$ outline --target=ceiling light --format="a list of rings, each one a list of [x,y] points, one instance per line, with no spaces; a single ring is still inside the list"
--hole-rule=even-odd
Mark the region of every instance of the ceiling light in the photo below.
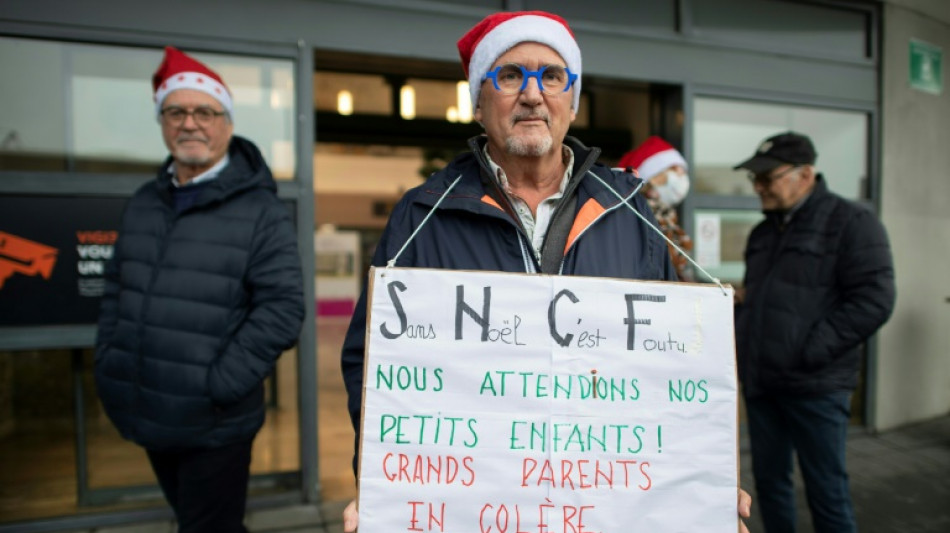
[[[472,104],[469,89],[469,83],[466,81],[461,81],[457,83],[457,97],[458,119],[459,122],[468,123],[472,121]]]
[[[351,92],[346,90],[342,90],[338,92],[337,99],[337,109],[340,115],[351,115],[353,112],[353,97]]]
[[[416,115],[415,106],[415,93],[414,88],[410,85],[403,85],[400,90],[400,116],[404,119],[409,120],[414,119]]]

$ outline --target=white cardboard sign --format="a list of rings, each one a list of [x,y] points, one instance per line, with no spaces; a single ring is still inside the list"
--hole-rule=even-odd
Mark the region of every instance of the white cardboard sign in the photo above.
[[[731,288],[706,285],[504,273],[392,268],[371,271],[360,461],[360,533],[403,531],[478,533],[595,533],[737,531],[737,393]]]

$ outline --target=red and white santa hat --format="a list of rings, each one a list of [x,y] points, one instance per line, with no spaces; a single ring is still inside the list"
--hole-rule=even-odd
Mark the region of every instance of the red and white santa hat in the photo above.
[[[667,168],[676,165],[688,168],[685,158],[671,145],[658,136],[651,136],[636,148],[624,154],[618,163],[618,167],[634,169],[642,180],[648,181]]]
[[[468,78],[473,109],[477,107],[482,84],[485,76],[497,58],[516,45],[525,42],[536,42],[549,46],[559,54],[566,63],[571,72],[578,76],[574,87],[573,98],[573,110],[578,108],[581,86],[581,53],[573,34],[565,20],[559,16],[541,11],[523,11],[519,12],[502,12],[489,15],[467,32],[457,43],[464,71]]]
[[[233,106],[230,92],[219,75],[205,65],[175,48],[170,46],[166,46],[164,59],[154,74],[152,80],[156,113],[160,114],[163,101],[168,94],[179,89],[191,89],[207,93],[219,101],[225,110],[233,120]]]

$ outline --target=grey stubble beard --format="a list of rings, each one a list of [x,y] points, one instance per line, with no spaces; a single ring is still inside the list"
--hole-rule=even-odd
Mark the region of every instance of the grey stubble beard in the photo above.
[[[543,138],[538,140],[521,137],[511,136],[506,139],[506,150],[511,155],[525,157],[539,157],[549,153],[553,145],[553,140],[550,134],[546,133]]]

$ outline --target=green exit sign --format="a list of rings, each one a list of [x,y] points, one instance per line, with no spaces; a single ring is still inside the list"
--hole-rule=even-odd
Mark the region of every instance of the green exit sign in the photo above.
[[[910,39],[910,70],[909,75],[911,87],[929,93],[938,95],[942,93],[943,76],[942,71],[942,49],[938,47],[922,41]]]

